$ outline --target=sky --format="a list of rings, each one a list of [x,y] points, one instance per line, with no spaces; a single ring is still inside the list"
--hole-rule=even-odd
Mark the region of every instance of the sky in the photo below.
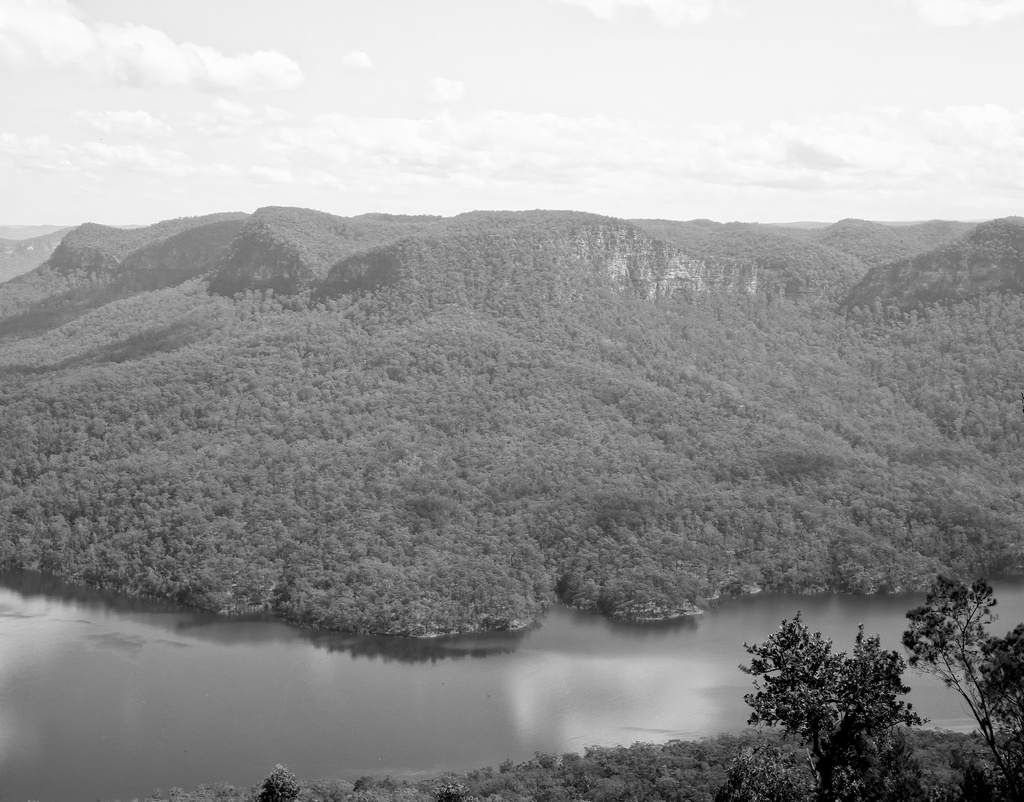
[[[276,205],[307,207],[346,216],[372,212],[449,215],[476,209],[573,209],[629,218],[783,221],[981,219],[1024,214],[1024,0],[214,0],[0,0],[0,224],[145,224],[163,219]]]

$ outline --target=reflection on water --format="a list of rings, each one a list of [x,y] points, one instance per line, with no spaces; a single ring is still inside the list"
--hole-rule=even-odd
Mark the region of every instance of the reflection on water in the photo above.
[[[922,602],[923,596],[860,597],[767,595],[725,602],[705,615],[646,625],[623,624],[556,606],[541,625],[524,631],[421,640],[326,633],[289,626],[266,615],[223,617],[162,602],[67,585],[38,573],[0,573],[0,776],[4,777],[3,800],[131,799],[164,788],[222,781],[244,786],[258,782],[280,761],[302,776],[354,778],[365,773],[409,774],[498,764],[507,757],[518,762],[538,751],[560,753],[593,745],[694,737],[743,728],[749,711],[742,700],[752,685],[737,666],[748,658],[741,644],[759,642],[800,609],[809,625],[833,638],[839,651],[851,648],[858,623],[881,635],[884,648],[898,648],[906,610]],[[953,696],[937,683],[908,673],[914,706],[940,726],[964,727],[970,723]],[[1024,580],[1003,580],[996,585],[1003,630],[1024,619]]]

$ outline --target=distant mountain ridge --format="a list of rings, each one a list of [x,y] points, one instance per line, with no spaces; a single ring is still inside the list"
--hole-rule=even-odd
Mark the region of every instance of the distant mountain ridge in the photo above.
[[[895,305],[905,310],[940,301],[955,302],[994,292],[1024,292],[1024,217],[1008,217],[979,224],[962,237],[927,252],[873,268],[850,292],[845,301],[845,306],[868,306],[879,300],[885,305]]]
[[[322,286],[321,295],[330,297],[387,286],[405,285],[435,293],[447,293],[452,302],[469,299],[475,292],[487,297],[515,285],[520,298],[529,295],[562,302],[599,287],[628,290],[643,298],[661,298],[683,289],[694,291],[717,290],[755,292],[757,288],[757,269],[749,265],[710,264],[691,258],[669,244],[653,238],[627,221],[577,213],[526,212],[460,215],[443,224],[435,234],[404,239],[368,252],[348,257],[332,267]]]
[[[70,230],[71,226],[41,225],[0,225],[0,239],[17,240],[32,239]]]
[[[25,238],[0,239],[0,283],[34,269],[48,259],[69,229],[65,228],[56,228],[55,230]],[[48,226],[39,227],[16,227],[19,228],[52,228]]]
[[[120,228],[92,223],[86,223],[73,229],[65,236],[46,264],[52,271],[63,274],[77,273],[98,274],[108,272],[118,266],[122,260],[135,250],[196,227],[226,220],[242,220],[249,216],[240,212],[228,212],[196,217],[175,218],[140,228]]]

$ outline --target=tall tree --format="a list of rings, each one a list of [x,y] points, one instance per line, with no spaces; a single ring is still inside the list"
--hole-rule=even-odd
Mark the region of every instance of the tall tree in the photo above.
[[[907,612],[910,626],[904,633],[903,644],[910,653],[910,666],[937,677],[961,696],[977,723],[994,762],[1005,796],[1012,802],[1024,802],[1024,623],[1018,625],[1004,637],[989,635],[987,628],[997,619],[993,609],[997,604],[991,585],[980,579],[970,584],[940,576],[933,584],[924,605]]]
[[[871,784],[866,781],[881,752],[888,748],[888,734],[897,725],[914,726],[923,722],[909,704],[897,698],[910,690],[901,680],[905,662],[897,652],[882,650],[878,636],[865,637],[862,626],[858,632],[852,655],[832,652],[832,642],[818,633],[811,633],[798,613],[792,621],[783,621],[778,631],[763,644],[745,647],[754,659],[741,669],[755,677],[756,693],[746,695],[745,700],[753,709],[748,723],[782,727],[786,735],[796,735],[805,743],[816,778],[818,800],[867,800]]]

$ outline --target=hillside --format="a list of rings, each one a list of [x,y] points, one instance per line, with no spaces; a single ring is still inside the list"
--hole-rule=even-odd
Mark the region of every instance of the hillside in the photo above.
[[[48,259],[63,237],[69,229],[56,229],[58,230],[29,238],[13,239],[0,239],[0,284],[37,267]]]
[[[176,218],[140,228],[119,228],[91,223],[87,223],[74,228],[65,236],[48,261],[48,267],[53,272],[64,275],[98,275],[112,270],[127,256],[134,251],[201,225],[228,220],[239,220],[247,217],[242,213],[222,213],[200,217]]]
[[[0,340],[46,330],[75,319],[89,310],[142,291],[174,286],[194,277],[209,274],[220,262],[226,250],[239,231],[246,216],[233,213],[167,221],[149,227],[127,230],[85,224],[68,233],[46,261],[36,269],[6,284],[0,298]]]
[[[897,226],[854,219],[845,219],[812,233],[810,241],[853,256],[872,267],[912,257],[944,245],[962,236],[972,229],[976,224],[936,220]]]
[[[794,295],[821,295],[831,298],[840,297],[868,268],[855,257],[820,244],[789,236],[786,229],[751,223],[719,223],[708,220],[695,220],[686,222],[659,220],[633,220],[634,224],[645,230],[652,236],[672,244],[694,258],[717,261],[732,261],[756,266],[764,291]]]
[[[701,292],[709,289],[748,292],[757,291],[758,271],[747,265],[705,263],[693,258],[624,221],[576,213],[526,213],[463,214],[440,226],[433,235],[410,238],[342,260],[332,267],[319,290],[320,298],[336,298],[349,293],[390,287],[407,296],[408,302],[485,304],[503,294],[518,304],[530,299],[553,303],[582,298],[598,289],[626,291],[651,300],[681,292]]]
[[[403,216],[371,214],[345,218],[313,210],[284,207],[265,207],[254,212],[211,279],[211,289],[217,293],[229,295],[250,290],[271,290],[284,294],[295,294],[314,285],[324,278],[332,264],[349,255],[436,227],[443,218],[428,216]]]
[[[1010,217],[978,224],[963,237],[927,252],[872,269],[850,292],[846,300],[846,306],[871,305],[879,298],[884,305],[894,305],[904,310],[939,301],[959,301],[994,292],[1021,292],[1024,288],[1024,218]]]
[[[256,248],[253,218],[197,225],[135,248],[97,276],[45,267],[4,287],[29,282],[39,295],[8,293],[0,351],[0,397],[7,423],[0,432],[0,564],[37,567],[83,581],[161,595],[220,611],[267,607],[301,623],[355,631],[418,634],[522,626],[554,598],[626,619],[690,612],[717,595],[757,590],[875,592],[919,588],[941,569],[971,574],[1024,568],[1018,527],[1024,518],[1024,427],[1017,405],[1022,295],[987,295],[904,319],[867,309],[847,318],[825,299],[768,292],[759,284],[688,280],[664,293],[673,264],[711,264],[624,221],[566,212],[478,213],[452,218],[332,218],[274,209],[266,215],[293,220],[287,251],[311,267],[302,294],[222,293],[206,279],[230,260],[234,277],[267,275],[283,236],[244,263],[243,248]],[[854,257],[806,266],[824,276]]]

